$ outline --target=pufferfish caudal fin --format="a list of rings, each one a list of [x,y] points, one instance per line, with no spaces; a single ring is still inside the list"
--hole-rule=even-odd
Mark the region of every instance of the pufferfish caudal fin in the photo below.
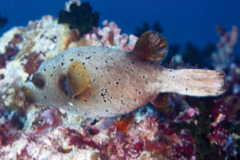
[[[147,60],[152,62],[155,63],[161,64],[167,55],[168,53],[168,44],[166,40],[161,34],[156,31],[148,31],[144,33],[140,36],[140,37],[136,43],[134,48],[132,52],[130,53],[135,56],[136,56],[136,58],[143,60]]]
[[[227,88],[225,81],[225,76],[226,76],[224,71],[205,70],[203,69],[182,69],[178,70],[168,69],[164,69],[162,73],[165,77],[169,77],[162,80],[163,85],[164,84],[159,92],[165,93],[167,92],[171,92],[192,96],[217,96],[225,92]]]
[[[81,93],[87,88],[90,86],[90,81],[87,69],[83,66],[83,64],[77,61],[73,61],[70,65],[69,67],[68,74],[66,79],[66,83],[65,85],[67,93],[72,100],[76,95],[77,95]]]

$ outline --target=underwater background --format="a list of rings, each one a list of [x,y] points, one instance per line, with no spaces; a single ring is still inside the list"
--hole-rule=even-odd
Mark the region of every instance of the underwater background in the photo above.
[[[239,123],[240,117],[240,44],[238,39],[240,22],[240,0],[197,0],[193,1],[187,0],[174,0],[162,1],[158,0],[142,1],[119,1],[95,0],[81,1],[51,0],[12,0],[11,2],[5,1],[0,1],[0,130],[0,159],[111,159],[240,159],[240,127]],[[227,91],[219,97],[208,97],[202,98],[185,96],[172,93],[168,95],[168,104],[160,110],[149,104],[132,113],[114,118],[108,118],[90,119],[71,114],[53,107],[45,108],[31,104],[25,101],[21,87],[37,69],[43,61],[56,55],[61,51],[70,48],[71,42],[76,42],[84,36],[95,41],[101,41],[96,45],[131,51],[139,35],[148,30],[154,30],[163,34],[169,44],[169,52],[168,56],[162,65],[168,68],[180,69],[185,68],[197,68],[219,70],[225,71],[226,77]],[[69,8],[73,4],[80,6],[86,6],[73,13]],[[76,18],[82,23],[73,23],[72,17]],[[118,32],[118,40],[113,33],[116,28]],[[84,21],[84,16],[88,17],[88,21]],[[82,15],[73,15],[78,13]]]
[[[239,0],[210,0],[212,1],[204,0],[195,0],[197,1],[183,0],[180,1],[176,0],[161,1],[157,0],[143,1],[144,0],[134,1],[123,0],[121,1],[111,1],[105,0],[101,1],[96,0],[82,1],[83,2],[89,2],[93,8],[93,11],[99,12],[99,26],[102,26],[101,23],[105,19],[116,22],[121,28],[123,33],[132,34],[136,33],[135,29],[138,27],[142,27],[143,22],[149,23],[150,30],[155,22],[159,22],[161,27],[163,28],[163,33],[170,44],[175,44],[179,45],[183,51],[187,42],[190,42],[199,48],[202,49],[210,43],[216,43],[218,40],[218,36],[216,32],[216,25],[222,25],[226,30],[230,30],[233,25],[239,26],[240,22],[239,18],[240,12],[239,8],[240,4]],[[34,0],[30,2],[26,0],[12,0],[11,3],[2,0],[0,7],[0,14],[8,19],[8,23],[0,31],[0,35],[1,35],[13,26],[26,26],[29,20],[34,20],[38,19],[44,15],[52,15],[58,18],[58,12],[63,9],[66,0]],[[239,43],[236,47],[236,52],[240,52]]]

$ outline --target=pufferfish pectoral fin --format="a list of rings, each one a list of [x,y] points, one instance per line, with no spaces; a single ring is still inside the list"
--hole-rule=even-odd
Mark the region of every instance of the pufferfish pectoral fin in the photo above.
[[[86,70],[84,66],[81,62],[75,61],[73,61],[70,65],[68,70],[68,74],[66,79],[66,83],[65,85],[67,93],[70,97],[72,99],[77,95],[81,93],[87,88],[90,86],[90,81],[87,69]]]
[[[169,93],[159,93],[155,99],[154,101],[150,102],[151,103],[155,106],[157,111],[160,112],[164,112],[168,115],[169,115],[173,112],[173,108],[169,102]]]
[[[142,60],[147,60],[152,62],[155,63],[161,64],[167,55],[168,53],[168,44],[165,38],[159,33],[155,31],[148,31],[144,33],[143,33],[138,40],[131,54],[138,58]]]

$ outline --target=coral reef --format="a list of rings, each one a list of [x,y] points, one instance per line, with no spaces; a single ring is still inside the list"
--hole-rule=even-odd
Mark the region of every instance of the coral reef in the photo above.
[[[190,42],[186,44],[185,48],[186,48],[184,52],[181,53],[179,50],[179,46],[177,45],[170,45],[169,48],[169,52],[168,56],[165,61],[165,63],[174,58],[175,62],[180,65],[181,61],[186,62],[191,65],[196,65],[200,68],[207,68],[217,70],[223,70],[227,71],[231,63],[235,61],[236,59],[234,53],[234,48],[236,45],[238,37],[239,32],[237,27],[233,26],[231,32],[225,33],[224,29],[223,27],[218,25],[216,28],[218,34],[220,38],[220,42],[217,44],[211,43],[206,46],[203,50],[201,50],[196,46]]]
[[[174,56],[169,64],[165,64],[167,68],[197,68],[195,59],[190,59],[194,51],[200,61],[200,67],[216,68],[223,65],[229,69],[226,81],[228,85],[228,90],[222,97],[214,98],[194,98],[172,93],[165,95],[168,101],[160,110],[149,104],[127,115],[111,118],[88,119],[54,107],[46,108],[25,102],[21,86],[29,79],[43,61],[55,56],[60,52],[72,47],[81,45],[83,37],[91,45],[109,47],[129,51],[133,49],[138,37],[133,35],[121,34],[121,29],[113,22],[103,21],[103,29],[91,24],[88,29],[80,33],[77,27],[73,29],[61,23],[53,16],[47,15],[36,21],[30,21],[27,27],[15,27],[6,32],[0,39],[0,136],[0,159],[103,159],[138,159],[142,160],[149,159],[206,159],[206,157],[214,159],[239,159],[240,150],[239,145],[239,110],[240,102],[239,98],[240,92],[240,65],[232,58],[231,63],[223,61],[211,64],[210,54],[216,49],[215,45],[211,45],[201,52],[193,44],[188,45],[187,54]],[[234,47],[237,39],[236,27],[230,34],[221,31],[222,39],[217,48],[227,46]],[[66,3],[65,13],[72,14],[72,5],[78,10],[83,4],[76,0]],[[172,46],[170,56],[178,53],[178,46]],[[191,65],[185,65],[184,60],[192,62]],[[155,29],[161,30],[158,24],[155,24]]]
[[[220,42],[217,45],[217,52],[215,52],[212,54],[212,58],[214,61],[214,68],[217,70],[223,70],[228,68],[231,62],[233,62],[235,56],[234,55],[234,46],[236,45],[238,37],[239,31],[237,27],[235,26],[232,27],[232,31],[226,33],[223,27],[219,25],[217,25],[216,28],[218,34],[220,38]]]

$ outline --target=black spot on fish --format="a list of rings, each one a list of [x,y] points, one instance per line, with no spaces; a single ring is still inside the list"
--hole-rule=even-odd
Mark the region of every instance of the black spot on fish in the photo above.
[[[94,55],[96,52],[93,52]]]
[[[98,67],[95,67],[96,70],[98,70]]]
[[[73,59],[73,58],[69,60],[71,61],[75,60]]]
[[[43,70],[46,71],[46,68]]]
[[[47,96],[44,96],[45,99],[47,99]]]
[[[134,100],[137,101],[137,99]]]
[[[95,82],[95,79],[93,79],[93,82]]]
[[[174,76],[173,77],[174,79]]]
[[[106,102],[106,100],[104,99],[105,104]]]
[[[111,84],[110,80],[109,83],[110,84]]]
[[[124,72],[127,73],[127,71]]]
[[[117,86],[119,83],[120,82],[116,82]]]
[[[188,88],[185,89],[188,90]]]
[[[112,64],[115,65],[115,63]]]
[[[61,65],[63,66],[64,64],[62,61]]]
[[[109,71],[107,68],[107,73]]]
[[[189,80],[188,78],[187,80]]]
[[[105,96],[107,94],[101,93],[101,96]]]
[[[84,61],[82,64],[83,65],[85,65]]]
[[[55,69],[55,65],[53,68]]]
[[[141,92],[138,93],[141,94]]]
[[[60,99],[60,96],[57,97]]]
[[[90,57],[86,57],[85,59],[89,59],[93,56],[88,56]]]
[[[51,78],[53,75],[54,74],[51,74]]]
[[[68,110],[69,111],[70,111],[69,107]]]
[[[130,62],[133,64],[134,64],[134,62]]]
[[[86,101],[88,100],[84,99],[85,102],[88,102]]]
[[[77,55],[80,56],[80,54]]]
[[[130,71],[134,72],[134,70],[130,68]]]
[[[168,70],[171,72],[172,72],[172,70]]]
[[[105,61],[105,63],[108,63],[108,61]]]
[[[103,75],[100,76],[103,77]]]
[[[142,77],[145,78],[145,76]]]

